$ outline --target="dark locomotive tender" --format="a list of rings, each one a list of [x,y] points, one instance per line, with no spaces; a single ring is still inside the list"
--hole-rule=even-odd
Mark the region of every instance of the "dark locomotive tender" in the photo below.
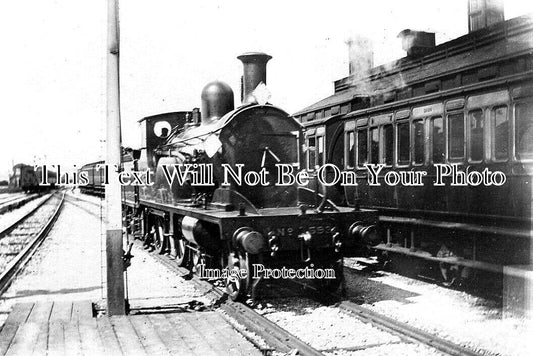
[[[335,82],[335,94],[293,115],[304,125],[307,147],[307,167],[312,172],[316,164],[333,163],[342,169],[357,172],[359,185],[345,188],[340,186],[330,187],[329,196],[340,206],[358,206],[379,210],[383,242],[374,248],[386,259],[395,256],[410,269],[410,261],[420,258],[439,263],[446,283],[451,283],[458,277],[467,278],[473,269],[501,273],[505,265],[531,265],[533,141],[533,23],[530,17],[520,17],[483,28],[435,47],[434,34],[407,30],[402,32],[408,56],[390,64],[372,68],[365,72],[356,73]],[[485,169],[504,172],[508,181],[502,186],[450,186],[450,180],[445,181],[445,186],[434,186],[436,163],[457,165],[460,170],[481,172]],[[428,171],[422,186],[367,186],[366,163],[386,165],[379,176],[391,171]],[[491,9],[477,13],[471,8],[470,29],[503,18],[503,10]]]
[[[42,168],[40,167],[35,168],[33,166],[22,163],[14,165],[12,174],[9,178],[9,190],[14,191],[23,191],[27,193],[31,193],[42,192],[55,187],[56,181],[56,173],[52,171],[47,171],[47,180],[49,184],[48,186],[40,185],[42,178]]]
[[[303,166],[303,127],[283,110],[265,102],[266,64],[271,57],[262,53],[248,53],[238,57],[244,64],[242,107],[233,108],[233,92],[227,84],[220,82],[209,83],[202,91],[202,111],[166,113],[145,118],[140,121],[145,147],[140,152],[132,151],[124,161],[124,170],[142,171],[149,169],[155,173],[155,181],[153,186],[129,186],[124,189],[124,203],[127,225],[130,232],[144,239],[147,245],[152,244],[159,253],[169,252],[180,266],[187,265],[197,269],[201,265],[215,268],[242,269],[248,271],[247,276],[227,279],[227,289],[232,299],[240,299],[254,292],[259,280],[251,277],[252,264],[260,263],[268,267],[309,267],[334,269],[336,278],[332,280],[324,279],[315,281],[321,290],[335,290],[342,279],[342,255],[364,250],[367,244],[376,242],[375,212],[364,209],[337,207],[320,192],[297,186],[275,186],[273,177],[270,186],[229,185],[221,187],[221,164],[227,164],[235,168],[237,164],[244,164],[243,172],[258,171],[263,168],[275,173],[277,163],[292,164],[297,171]],[[182,185],[167,183],[161,167],[184,163],[197,164],[212,164],[215,186],[195,186],[189,181]]]
[[[9,185],[10,189],[15,190],[19,190],[27,192],[33,191],[37,188],[39,184],[39,180],[36,174],[33,166],[28,165],[20,163],[21,164],[16,164],[13,168],[13,174],[9,178]]]

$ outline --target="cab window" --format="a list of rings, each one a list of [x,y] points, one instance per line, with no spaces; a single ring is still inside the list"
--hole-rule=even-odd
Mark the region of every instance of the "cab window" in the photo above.
[[[321,166],[325,164],[325,160],[324,141],[324,136],[318,136],[317,139],[317,143],[318,155],[317,165]]]

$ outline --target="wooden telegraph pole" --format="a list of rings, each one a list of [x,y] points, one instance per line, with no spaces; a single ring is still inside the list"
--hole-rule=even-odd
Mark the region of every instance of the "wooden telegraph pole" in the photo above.
[[[106,162],[109,166],[109,181],[105,188],[107,212],[106,239],[107,283],[107,313],[109,315],[126,315],[123,260],[122,230],[121,187],[118,182],[117,175],[121,161],[121,137],[120,114],[119,69],[119,32],[118,9],[118,0],[108,0],[107,62],[107,157]]]

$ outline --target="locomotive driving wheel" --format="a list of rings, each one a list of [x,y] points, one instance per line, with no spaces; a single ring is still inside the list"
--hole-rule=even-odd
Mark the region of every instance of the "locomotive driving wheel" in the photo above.
[[[228,275],[226,279],[226,290],[230,298],[234,301],[243,301],[246,299],[248,288],[248,281],[250,274],[247,261],[245,256],[243,256],[237,252],[233,251],[229,253],[228,262]],[[240,274],[242,270],[246,270],[246,277]]]
[[[158,218],[155,228],[154,233],[153,239],[154,237],[154,246],[156,250],[159,254],[163,254],[165,252],[166,248],[166,247],[163,223],[160,218],[159,220]]]
[[[143,210],[141,210],[141,211],[138,218],[138,230],[135,231],[135,238],[139,238],[142,241],[144,241],[146,236],[146,226],[145,215]]]
[[[177,265],[181,267],[185,266],[188,263],[187,252],[186,242],[184,238],[180,237],[176,239],[176,256],[175,260]]]
[[[344,281],[343,266],[343,259],[341,259],[319,266],[321,268],[328,269],[332,269],[334,272],[334,278],[331,279],[327,278],[323,278],[315,279],[314,283],[319,292],[326,295],[335,292]]]
[[[196,248],[191,251],[191,259],[192,265],[194,268],[198,268],[198,266],[207,264],[206,263],[206,260],[204,254],[197,248]]]

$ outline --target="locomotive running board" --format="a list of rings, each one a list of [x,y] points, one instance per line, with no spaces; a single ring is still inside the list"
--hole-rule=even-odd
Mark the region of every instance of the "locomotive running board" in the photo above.
[[[484,233],[496,235],[504,235],[523,238],[531,238],[531,231],[526,229],[520,229],[504,228],[465,223],[445,221],[439,221],[423,219],[412,218],[392,216],[385,216],[381,215],[378,221],[385,223],[389,223],[411,225],[424,226],[436,228],[461,230],[471,232]]]
[[[461,265],[466,267],[470,267],[475,269],[479,269],[499,274],[503,273],[503,265],[494,264],[485,262],[465,259],[458,257],[444,257],[446,258],[432,256],[429,252],[423,251],[413,251],[408,248],[393,246],[388,247],[385,243],[372,247],[372,248],[377,250],[401,254],[414,257],[436,262],[442,262],[454,265]]]

